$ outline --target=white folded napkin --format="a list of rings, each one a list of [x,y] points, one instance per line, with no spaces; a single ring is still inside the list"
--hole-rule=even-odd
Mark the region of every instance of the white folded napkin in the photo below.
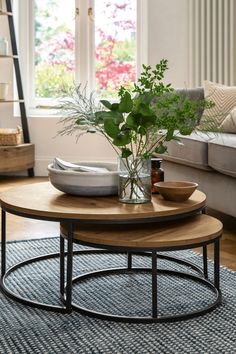
[[[108,172],[110,171],[106,168],[99,167],[87,166],[80,164],[76,164],[68,162],[56,157],[53,162],[53,167],[55,168],[59,168],[65,170],[71,170],[81,172],[85,172],[102,173]]]

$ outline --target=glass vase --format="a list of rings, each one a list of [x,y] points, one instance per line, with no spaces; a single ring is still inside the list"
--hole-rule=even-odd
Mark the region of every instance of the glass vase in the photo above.
[[[119,201],[124,203],[137,204],[150,202],[151,198],[151,159],[146,160],[139,158],[119,158],[118,164],[119,176],[118,192],[119,196]]]

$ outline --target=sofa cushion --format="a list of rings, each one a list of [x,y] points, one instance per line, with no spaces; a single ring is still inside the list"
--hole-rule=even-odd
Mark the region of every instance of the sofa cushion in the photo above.
[[[218,133],[220,134],[216,134],[215,138],[209,141],[208,150],[208,164],[214,169],[224,174],[229,176],[236,177],[236,135],[234,134]]]
[[[226,133],[232,133],[236,134],[236,107],[234,107],[234,108],[224,120],[221,124],[220,127],[221,131],[225,132]]]
[[[210,131],[219,129],[220,125],[224,120],[230,112],[236,105],[236,86],[226,86],[221,84],[215,83],[208,81],[204,81],[204,88],[206,101],[207,100],[213,101],[215,105],[211,108],[205,110],[203,115],[201,119],[199,129],[204,130],[208,130]]]
[[[187,136],[177,135],[181,139],[180,143],[171,140],[168,144],[168,152],[163,155],[164,160],[170,161],[197,168],[205,170],[212,170],[212,168],[208,166],[208,142],[215,137],[215,134],[211,133],[197,132],[190,135],[191,136]]]
[[[204,88],[202,87],[196,87],[198,88],[184,89],[180,89],[178,88],[174,91],[177,93],[181,95],[183,95],[187,97],[191,100],[196,101],[205,99],[204,98]]]

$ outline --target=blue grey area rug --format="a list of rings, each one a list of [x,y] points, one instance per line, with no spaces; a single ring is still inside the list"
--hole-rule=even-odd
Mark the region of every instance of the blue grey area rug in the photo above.
[[[13,301],[0,294],[0,354],[7,354],[51,354],[55,353],[66,354],[181,354],[189,353],[195,354],[236,354],[236,272],[221,268],[221,284],[223,296],[223,304],[211,313],[191,320],[174,323],[144,324],[128,324],[105,321],[86,317],[74,312],[69,315],[53,313],[27,307]],[[92,309],[129,315],[151,315],[151,282],[150,273],[129,275],[114,275],[86,281],[79,285],[75,284],[73,291],[73,300]],[[9,288],[24,296],[49,303],[58,304],[59,274],[59,260],[55,259],[29,265],[16,271],[8,279]],[[184,279],[174,279],[164,275],[158,277],[159,294],[158,303],[160,307],[160,313],[176,313],[197,308],[199,304],[205,305],[213,299],[211,292],[202,287]],[[58,251],[59,245],[59,238],[47,239],[8,243],[8,266],[25,259],[39,255]],[[74,275],[94,269],[126,266],[126,256],[121,254],[115,255],[90,255],[76,256],[74,263]],[[174,256],[202,265],[202,257],[190,251],[174,252]],[[147,257],[135,256],[134,266],[149,267],[151,260]],[[158,260],[159,268],[177,269],[184,268],[168,261]],[[214,268],[210,262],[210,276]]]

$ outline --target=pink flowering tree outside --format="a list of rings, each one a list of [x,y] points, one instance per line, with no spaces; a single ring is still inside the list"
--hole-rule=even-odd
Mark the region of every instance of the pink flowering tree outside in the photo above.
[[[95,0],[95,13],[94,18],[90,21],[95,21],[94,25],[95,29],[95,54],[94,52],[95,66],[96,90],[101,96],[113,97],[116,93],[116,89],[121,85],[128,86],[135,81],[136,77],[136,0],[121,0],[111,1],[107,0],[102,2]],[[39,24],[36,27],[35,66],[35,81],[36,95],[39,97],[60,97],[62,92],[74,83],[75,65],[74,53],[75,51],[75,43],[74,28],[69,28],[68,23],[61,23],[59,16],[50,22],[50,14],[53,9],[46,11],[45,8],[58,7],[58,2],[48,0],[47,7],[43,7],[42,2],[38,1],[38,6],[36,6],[36,16],[39,20]]]
[[[95,17],[96,71],[96,82],[97,90],[103,91],[105,95],[111,96],[120,85],[127,86],[136,80],[136,43],[135,39],[136,29],[136,16],[135,1],[130,0],[112,1],[107,0],[102,7],[95,1],[95,10],[98,17]]]

